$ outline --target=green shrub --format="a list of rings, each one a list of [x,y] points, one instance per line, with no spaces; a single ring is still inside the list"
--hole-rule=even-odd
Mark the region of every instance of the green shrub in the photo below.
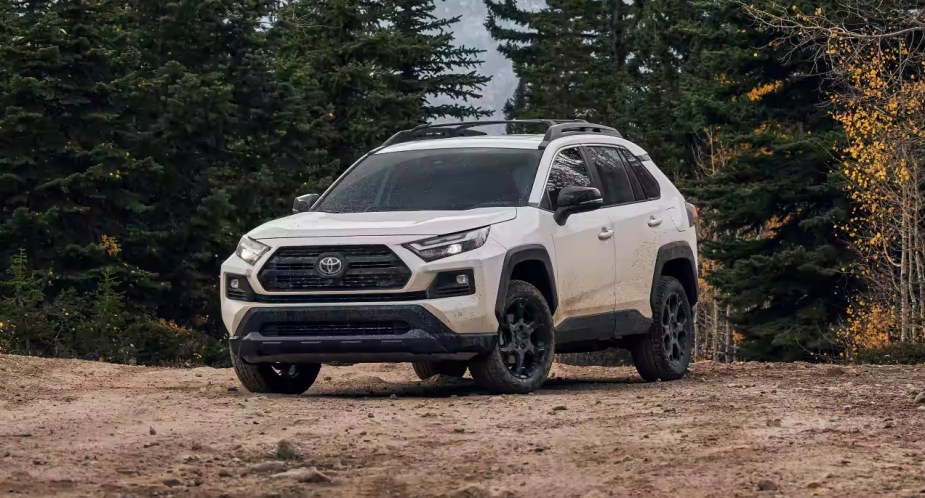
[[[120,283],[111,268],[102,268],[96,291],[88,293],[79,293],[73,289],[67,289],[50,298],[45,294],[43,284],[28,267],[26,255],[21,251],[12,260],[9,271],[10,277],[0,289],[0,352],[53,357],[66,357],[131,364],[164,365],[207,365],[225,366],[229,363],[226,343],[172,322],[155,318],[149,311],[129,309],[119,288]]]
[[[918,364],[925,363],[925,344],[919,343],[915,344],[905,343],[893,343],[888,346],[877,349],[859,351],[856,356],[857,363],[880,364]]]

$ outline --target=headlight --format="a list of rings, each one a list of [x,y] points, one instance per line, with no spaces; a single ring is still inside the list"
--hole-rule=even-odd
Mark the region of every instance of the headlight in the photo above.
[[[476,249],[482,246],[488,238],[489,230],[489,226],[466,232],[462,232],[431,238],[407,244],[404,246],[428,262],[462,253]]]
[[[266,245],[252,239],[245,235],[245,236],[241,238],[235,252],[240,258],[252,266],[269,250],[269,246]]]

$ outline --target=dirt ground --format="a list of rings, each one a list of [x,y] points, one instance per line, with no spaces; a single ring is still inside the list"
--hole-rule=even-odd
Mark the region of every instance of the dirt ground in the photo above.
[[[801,364],[695,364],[686,380],[643,384],[631,368],[554,366],[553,378],[541,392],[524,396],[488,396],[466,381],[454,384],[416,381],[409,365],[365,365],[323,368],[318,382],[305,396],[291,397],[244,393],[230,370],[145,368],[76,361],[0,356],[0,493],[9,496],[227,496],[421,497],[784,496],[925,496],[925,409],[914,405],[915,392],[925,389],[925,367],[825,366]]]

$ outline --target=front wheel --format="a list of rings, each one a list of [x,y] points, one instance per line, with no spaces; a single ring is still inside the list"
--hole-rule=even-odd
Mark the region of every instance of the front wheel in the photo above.
[[[645,381],[674,380],[683,377],[689,365],[694,341],[692,312],[685,290],[679,281],[672,277],[662,276],[656,282],[653,316],[653,323],[649,332],[636,338],[630,348],[637,371]]]
[[[298,395],[303,393],[316,381],[321,365],[317,363],[303,364],[251,364],[246,362],[241,358],[232,353],[231,357],[234,370],[239,380],[248,391],[256,393],[268,393]]]
[[[512,280],[507,290],[505,302],[505,312],[499,328],[497,345],[490,353],[473,359],[470,363],[469,369],[473,377],[482,388],[493,393],[526,393],[538,389],[545,382],[553,361],[555,340],[552,318],[548,305],[543,296],[534,286],[524,281]]]

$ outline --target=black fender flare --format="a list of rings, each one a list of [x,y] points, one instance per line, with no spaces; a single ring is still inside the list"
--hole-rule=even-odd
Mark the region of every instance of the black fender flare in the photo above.
[[[546,248],[539,244],[530,244],[509,249],[504,258],[496,300],[495,312],[500,324],[503,319],[506,292],[514,267],[518,264],[525,261],[539,261],[544,265],[549,279],[550,299],[549,305],[551,312],[555,313],[558,303],[558,299],[554,268],[550,257]]]
[[[690,277],[693,279],[692,295],[688,296],[692,307],[698,300],[698,275],[699,269],[692,249],[688,242],[684,241],[676,241],[664,245],[659,248],[654,269],[650,294],[650,304],[654,312],[656,307],[655,302],[655,293],[656,283],[665,266],[669,261],[681,259],[686,260],[690,263],[693,273]]]

